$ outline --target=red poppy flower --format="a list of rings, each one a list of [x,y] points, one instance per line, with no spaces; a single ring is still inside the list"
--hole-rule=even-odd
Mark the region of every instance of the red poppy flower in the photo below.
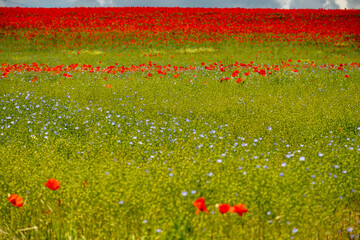
[[[36,77],[34,77],[31,82],[36,82],[38,78]]]
[[[152,77],[153,76],[152,73],[148,73],[148,77]]]
[[[236,82],[237,83],[241,83],[243,80],[244,79],[238,78]]]
[[[230,210],[231,206],[227,204],[220,204],[218,208],[219,208],[220,213],[224,214],[228,212]]]
[[[266,73],[264,69],[261,69],[258,73],[262,75],[262,76],[266,76]]]
[[[221,78],[220,82],[222,82],[230,79],[231,78],[226,77],[225,78]]]
[[[111,85],[109,84],[105,86],[107,87],[105,88],[111,88]]]
[[[11,194],[8,199],[12,205],[13,205],[20,208],[21,207],[23,206],[23,201],[22,197],[19,196],[15,194]]]
[[[48,179],[48,180],[45,184],[48,188],[52,190],[56,190],[59,189],[60,185],[60,182],[55,179]]]
[[[240,203],[241,204],[234,205],[231,209],[230,207],[230,212],[232,213],[236,213],[240,215],[241,216],[243,215],[241,214],[248,212],[248,209],[245,208],[245,205]]]
[[[247,76],[251,73],[249,72],[244,73],[245,76]]]
[[[345,75],[345,78],[349,78],[349,75]]]
[[[209,213],[206,207],[205,203],[205,199],[204,198],[200,198],[198,199],[192,203],[198,210],[195,213],[197,214],[201,212],[202,211],[206,212],[208,215]]]

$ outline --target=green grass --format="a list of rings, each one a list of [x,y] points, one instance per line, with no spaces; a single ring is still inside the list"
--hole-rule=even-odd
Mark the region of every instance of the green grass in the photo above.
[[[161,77],[153,70],[153,78],[146,78],[148,71],[111,74],[104,73],[72,72],[72,79],[46,72],[13,72],[0,80],[0,239],[274,239],[341,239],[358,238],[360,231],[360,168],[359,164],[360,154],[360,76],[359,67],[344,66],[345,71],[318,66],[333,64],[360,62],[359,51],[348,46],[342,47],[328,45],[275,43],[258,45],[223,41],[218,43],[189,44],[182,46],[175,45],[111,47],[84,47],[80,50],[46,49],[14,49],[3,46],[0,63],[17,64],[43,63],[49,66],[66,65],[75,63],[106,67],[116,63],[120,66],[139,65],[151,61],[163,66],[195,66],[196,70],[180,71],[179,78],[174,78],[175,71]],[[205,70],[201,63],[209,65],[220,61],[226,66],[235,62],[272,67],[271,72],[264,77],[250,69],[230,67],[224,72]],[[244,203],[249,211],[241,217],[235,214],[221,215],[215,205],[222,203],[235,204]],[[210,214],[195,214],[196,209],[191,203],[200,197],[205,197]],[[23,196],[25,203],[22,208],[13,207],[6,198],[13,193]],[[59,191],[51,191],[44,186],[48,178],[56,178],[62,183]],[[235,84],[236,78],[220,83],[220,78],[229,77],[238,68],[245,84]],[[285,62],[293,65],[274,72],[275,65],[284,66]],[[298,73],[291,72],[293,68],[299,69]],[[250,71],[250,75],[245,78],[244,73]],[[34,77],[38,78],[37,82],[30,82]],[[310,67],[312,60],[317,67]]]

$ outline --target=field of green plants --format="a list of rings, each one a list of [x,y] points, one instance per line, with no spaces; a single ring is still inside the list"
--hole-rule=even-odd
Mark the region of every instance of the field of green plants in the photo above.
[[[254,33],[212,41],[187,41],[147,42],[147,38],[136,39],[137,44],[129,44],[129,38],[109,41],[83,39],[87,33],[79,31],[79,41],[56,37],[49,40],[46,34],[34,38],[20,37],[40,30],[16,28],[0,25],[0,75],[0,227],[0,239],[360,239],[360,50],[356,39],[332,38],[315,41],[270,41],[275,36],[285,40],[289,36],[266,33]],[[241,213],[234,210],[239,204],[243,204]],[[230,211],[224,210],[225,204],[230,204]],[[49,42],[48,46],[36,44]]]

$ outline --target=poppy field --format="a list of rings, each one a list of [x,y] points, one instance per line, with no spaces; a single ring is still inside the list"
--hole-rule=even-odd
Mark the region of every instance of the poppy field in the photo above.
[[[60,9],[0,8],[0,239],[359,239],[360,227],[360,10],[203,9],[199,8],[140,8],[66,8]]]

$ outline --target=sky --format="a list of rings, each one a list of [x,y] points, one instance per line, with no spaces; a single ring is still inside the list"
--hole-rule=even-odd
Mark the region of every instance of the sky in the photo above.
[[[231,8],[235,7],[248,8],[270,8],[293,9],[306,8],[317,9],[321,8],[328,9],[360,9],[360,0],[220,0],[222,1],[216,0],[0,0],[0,6],[6,6],[13,7],[17,6],[22,7],[47,7],[45,8],[54,7],[124,7],[128,6],[161,7],[201,7],[224,8]]]

